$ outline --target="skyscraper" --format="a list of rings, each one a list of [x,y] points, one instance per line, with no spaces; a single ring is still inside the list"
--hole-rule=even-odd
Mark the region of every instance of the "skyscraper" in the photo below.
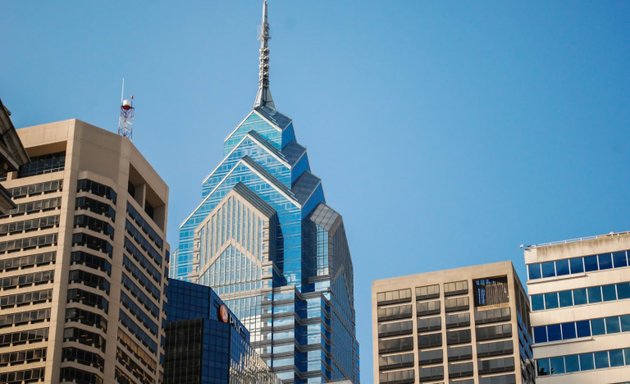
[[[168,245],[165,240],[168,187],[128,139],[76,120],[69,120],[17,130],[32,162],[8,174],[4,184],[17,206],[0,217],[0,383],[42,382],[47,383],[159,383],[162,379],[164,295],[168,265]]]
[[[534,382],[534,371],[532,363],[531,338],[529,331],[529,307],[527,297],[518,277],[510,262],[496,263],[420,274],[375,281],[372,286],[372,312],[374,371],[375,383],[384,384],[442,383],[461,384],[530,384]]]
[[[534,356],[537,367],[537,383],[549,384],[560,383],[586,384],[591,383],[626,383],[630,378],[630,261],[630,232],[621,232],[573,240],[562,241],[525,247],[524,254],[528,272],[528,288],[532,306],[531,320],[534,337]]]
[[[353,266],[341,216],[325,203],[321,180],[311,172],[306,149],[297,142],[292,119],[277,111],[269,87],[269,26],[267,22],[267,2],[263,3],[258,90],[253,108],[224,141],[224,158],[202,183],[202,201],[181,225],[178,250],[172,261],[171,276],[211,286],[249,330],[252,343],[270,367],[287,383],[317,383],[346,379],[359,383],[359,353],[355,333],[355,316],[353,298]]]

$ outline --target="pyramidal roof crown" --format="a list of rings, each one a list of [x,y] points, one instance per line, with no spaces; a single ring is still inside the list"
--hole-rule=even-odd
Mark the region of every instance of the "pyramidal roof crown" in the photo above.
[[[259,37],[260,42],[259,57],[259,74],[258,89],[254,105],[254,108],[265,107],[275,111],[275,107],[269,87],[269,55],[268,40],[270,39],[269,26],[267,19],[267,0],[263,1],[261,30]]]

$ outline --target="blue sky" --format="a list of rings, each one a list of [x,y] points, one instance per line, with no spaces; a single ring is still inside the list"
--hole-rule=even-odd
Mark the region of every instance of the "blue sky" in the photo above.
[[[546,1],[542,2],[306,1],[270,0],[271,47],[271,87],[278,110],[293,118],[299,142],[308,147],[313,172],[323,179],[327,202],[343,214],[354,260],[357,327],[361,349],[362,382],[372,382],[370,284],[374,279],[509,259],[524,278],[521,244],[531,244],[630,229],[630,48],[630,2],[616,1],[585,2]],[[14,125],[21,127],[75,117],[113,131],[116,127],[121,78],[126,77],[127,93],[136,95],[135,143],[170,186],[169,239],[175,249],[177,227],[200,200],[200,182],[222,158],[222,140],[251,109],[257,85],[257,41],[260,1],[178,1],[125,2],[4,2],[0,14],[0,34],[3,38],[0,62],[0,98],[12,110]]]

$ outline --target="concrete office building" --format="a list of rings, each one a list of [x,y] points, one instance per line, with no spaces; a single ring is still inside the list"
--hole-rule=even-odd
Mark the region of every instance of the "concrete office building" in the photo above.
[[[527,286],[531,301],[532,312],[530,317],[534,336],[534,355],[537,366],[537,383],[547,384],[564,383],[580,384],[595,383],[630,383],[630,270],[629,266],[630,232],[622,232],[592,237],[524,247],[524,254],[528,272]]]
[[[76,120],[66,120],[17,130],[32,162],[8,174],[3,184],[11,194],[17,206],[0,219],[0,383],[44,382],[49,383],[160,383],[162,376],[164,301],[168,263],[168,246],[165,239],[168,187],[128,139]]]
[[[372,286],[372,308],[374,381],[382,384],[429,383],[480,384],[517,384],[533,383],[534,376],[528,318],[529,306],[526,294],[510,261],[491,264],[460,268],[375,281]]]
[[[25,165],[29,160],[28,156],[19,138],[11,120],[9,110],[3,104],[0,99],[0,181],[4,181],[8,172],[18,170],[20,166]],[[10,195],[4,187],[0,184],[0,213],[5,213],[16,207]]]
[[[165,308],[167,316],[164,374],[164,384],[210,384],[214,383],[247,384],[280,384],[279,380],[250,344],[250,334],[242,324],[210,287],[177,280],[170,279],[167,290],[168,303]]]

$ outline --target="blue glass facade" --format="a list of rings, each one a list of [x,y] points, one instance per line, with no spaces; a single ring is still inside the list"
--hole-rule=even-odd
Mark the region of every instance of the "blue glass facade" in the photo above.
[[[250,332],[252,344],[283,381],[290,383],[316,383],[346,379],[359,383],[359,358],[355,330],[355,317],[353,299],[353,268],[341,216],[326,205],[321,180],[311,173],[306,149],[297,143],[292,120],[268,106],[256,106],[226,138],[224,144],[224,158],[202,183],[201,202],[180,227],[179,247],[172,260],[170,277],[195,282],[213,287]]]
[[[165,308],[168,320],[166,324],[166,354],[164,368],[164,384],[174,383],[183,384],[238,383],[261,383],[266,384],[279,383],[278,379],[269,369],[249,344],[249,332],[232,313],[227,312],[225,319],[220,319],[220,308],[224,303],[210,287],[170,279],[167,291],[168,302]]]

